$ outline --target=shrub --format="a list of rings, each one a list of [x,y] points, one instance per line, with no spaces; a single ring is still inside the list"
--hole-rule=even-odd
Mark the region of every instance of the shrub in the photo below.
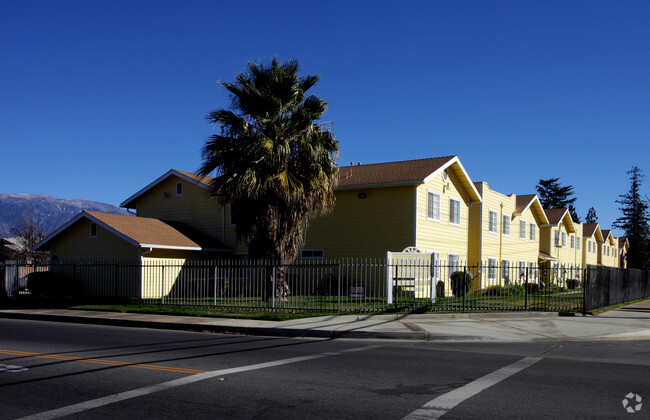
[[[525,294],[525,288],[523,285],[519,284],[512,284],[507,286],[506,286],[504,291],[507,296],[520,296]]]
[[[526,292],[529,294],[534,294],[539,292],[540,288],[539,284],[537,283],[529,283],[525,285],[526,289]]]
[[[499,285],[494,285],[486,288],[481,291],[481,294],[487,296],[503,296],[505,295],[505,291],[503,287]]]
[[[445,296],[445,285],[444,281],[440,280],[436,283],[436,296],[440,298],[444,298]]]
[[[453,295],[457,297],[462,297],[466,295],[470,290],[472,286],[472,274],[462,271],[456,271],[451,274],[451,287]]]
[[[40,297],[45,296],[52,295],[56,288],[55,285],[55,279],[54,275],[50,272],[36,272],[28,274],[27,279],[27,287],[31,295]]]
[[[42,297],[47,296],[57,297],[70,296],[75,296],[77,293],[77,289],[72,280],[65,278],[60,278],[56,276],[51,272],[36,272],[28,274],[27,278],[27,288],[32,296]]]
[[[580,285],[580,280],[574,279],[570,279],[566,281],[566,285],[567,289],[572,290],[578,288]]]

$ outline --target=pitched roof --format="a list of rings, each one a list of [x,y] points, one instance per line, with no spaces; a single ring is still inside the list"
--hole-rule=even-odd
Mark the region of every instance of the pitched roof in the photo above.
[[[576,230],[572,219],[568,209],[564,208],[558,209],[543,209],[546,215],[550,225],[558,225],[561,223],[568,217],[569,223],[570,228],[571,228],[570,232],[575,232]]]
[[[536,198],[538,198],[536,194],[530,194],[528,195],[517,195],[516,198],[516,207],[515,212],[519,214],[523,214],[533,202]]]
[[[120,204],[121,207],[128,208],[136,208],[136,200],[151,189],[168,178],[172,176],[178,177],[207,190],[210,191],[210,183],[214,178],[208,176],[204,177],[193,173],[172,169],[167,172],[140,190]]]
[[[479,194],[457,156],[448,156],[423,159],[348,166],[339,167],[339,177],[337,189],[347,189],[365,187],[378,187],[402,185],[417,185],[426,182],[434,176],[446,169],[453,171],[460,179],[474,201],[482,201]]]
[[[597,228],[599,228],[599,224],[597,223],[584,223],[583,226],[583,236],[591,236],[595,233]]]
[[[137,247],[163,249],[169,249],[199,251],[203,250],[216,251],[231,250],[227,246],[200,233],[181,223],[167,222],[157,219],[113,214],[89,211],[83,211],[77,215],[36,245],[35,249],[43,248],[53,239],[79,220],[85,218],[95,223],[119,237]]]
[[[618,240],[618,246],[619,248],[623,248],[627,246],[629,246],[629,241],[628,243],[627,237],[619,237]]]

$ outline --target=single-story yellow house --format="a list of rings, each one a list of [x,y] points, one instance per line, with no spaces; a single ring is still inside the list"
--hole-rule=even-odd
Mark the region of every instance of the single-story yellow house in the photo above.
[[[50,251],[53,270],[72,278],[83,287],[86,294],[98,296],[120,296],[159,297],[169,294],[187,260],[217,258],[233,250],[227,246],[180,222],[166,222],[159,219],[83,211],[49,235],[34,248],[40,251]],[[168,266],[166,274],[161,269],[163,264]],[[119,277],[119,284],[110,281]],[[123,271],[117,276],[118,267]],[[90,264],[84,270],[84,263]]]

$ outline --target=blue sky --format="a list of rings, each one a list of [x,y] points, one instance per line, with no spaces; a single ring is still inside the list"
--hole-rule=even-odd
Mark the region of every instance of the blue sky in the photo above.
[[[322,80],[312,91],[330,104],[324,120],[329,121],[342,149],[339,164],[371,163],[452,155],[458,155],[473,181],[484,181],[501,193],[532,194],[540,178],[560,177],[561,184],[575,186],[577,212],[583,219],[589,207],[595,207],[602,227],[607,229],[620,214],[615,200],[629,189],[628,171],[634,164],[649,176],[650,124],[650,2],[638,1],[339,1],[222,2],[218,1],[109,1],[23,0],[0,3],[0,133],[2,155],[0,192],[49,194],[59,198],[95,200],[117,205],[171,168],[194,171],[200,166],[200,147],[217,130],[204,119],[208,112],[230,104],[218,81],[231,81],[251,61],[299,59],[305,73],[318,74]],[[650,180],[642,188],[647,194]]]

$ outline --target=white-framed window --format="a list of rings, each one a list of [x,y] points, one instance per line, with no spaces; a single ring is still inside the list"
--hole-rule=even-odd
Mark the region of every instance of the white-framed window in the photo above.
[[[518,279],[521,283],[525,282],[526,276],[526,262],[524,261],[518,261],[518,271],[517,276],[518,274]]]
[[[509,260],[502,259],[501,264],[501,278],[503,282],[504,280],[504,284],[509,284],[510,278],[510,264]]]
[[[576,246],[577,250],[580,250],[581,248],[581,237],[578,236],[576,242]]]
[[[519,238],[523,240],[527,239],[526,238],[526,221],[522,220],[519,223]]]
[[[566,233],[564,232],[562,232],[562,242],[561,246],[564,247],[566,247]]]
[[[536,227],[534,223],[530,223],[529,228],[529,237],[530,241],[536,241]]]
[[[93,222],[94,223],[90,223],[90,229],[89,236],[92,238],[96,238],[98,233],[97,224]]]
[[[560,247],[560,231],[558,230],[554,230],[555,238],[555,245],[556,247]]]
[[[455,225],[460,225],[460,201],[456,199],[452,198],[450,198],[449,203],[449,223]]]
[[[506,236],[509,236],[510,234],[510,216],[508,215],[503,215],[502,218],[502,234]]]
[[[496,279],[497,267],[497,262],[496,258],[488,258],[487,261],[487,272],[488,280],[493,281],[497,280]]]
[[[498,231],[498,216],[497,212],[490,210],[489,212],[489,216],[488,231],[492,233],[497,233]]]
[[[323,259],[325,256],[325,250],[323,249],[305,249],[301,250],[301,258],[306,259]]]
[[[570,235],[570,248],[573,249],[575,248],[575,237],[572,233],[572,235]]]
[[[440,221],[440,195],[434,192],[428,191],[427,194],[427,219],[436,221]]]
[[[529,262],[528,267],[529,267],[528,276],[529,281],[534,280],[536,280],[537,274],[536,263],[534,262]]]
[[[184,192],[183,183],[184,182],[177,182],[176,185],[176,195],[178,196],[182,196]]]
[[[450,279],[453,272],[461,270],[460,269],[460,255],[458,254],[448,254],[448,276],[446,276]]]

